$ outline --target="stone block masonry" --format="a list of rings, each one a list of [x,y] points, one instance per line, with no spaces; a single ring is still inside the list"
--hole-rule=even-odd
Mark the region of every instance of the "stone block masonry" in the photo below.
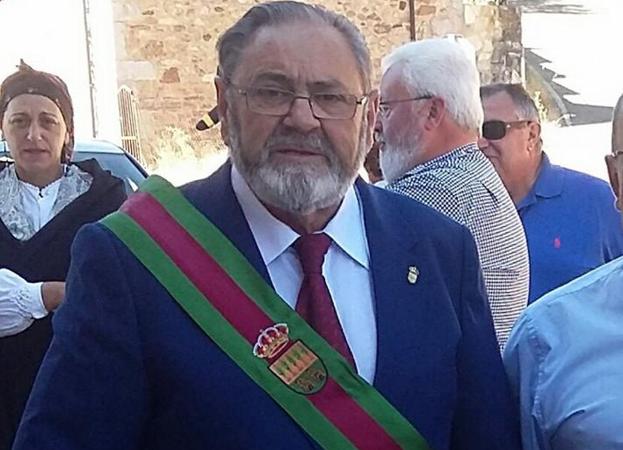
[[[215,90],[213,84],[216,68],[215,44],[218,36],[258,0],[112,0],[114,7],[118,76],[119,85],[128,85],[138,97],[140,108],[142,141],[149,160],[159,151],[159,142],[171,127],[180,128],[187,134],[198,156],[219,147],[220,143],[218,128],[199,133],[194,128],[197,119],[208,111],[215,103]],[[522,77],[522,55],[520,14],[517,8],[496,5],[494,1],[472,0],[416,0],[412,2],[404,0],[320,0],[316,2],[344,14],[362,30],[368,41],[373,60],[376,78],[378,78],[381,58],[396,46],[410,40],[410,3],[415,4],[416,39],[452,33],[461,34],[471,42],[477,53],[477,61],[483,82],[500,81],[520,81]]]

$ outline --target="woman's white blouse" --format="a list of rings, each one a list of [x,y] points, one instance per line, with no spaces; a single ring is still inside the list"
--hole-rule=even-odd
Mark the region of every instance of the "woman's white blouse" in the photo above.
[[[92,176],[74,166],[64,167],[64,176],[43,188],[37,187],[19,180],[13,165],[0,172],[0,219],[15,238],[22,241],[28,240],[51,220],[63,208],[80,195],[88,190],[92,181]],[[30,283],[15,273],[5,268],[0,268],[0,337],[16,334],[28,328],[34,320],[45,317],[48,313],[44,305],[41,292],[42,282]]]
[[[35,283],[29,283],[13,272],[7,269],[0,269],[0,337],[10,336],[21,332],[28,328],[34,320],[45,317],[48,313],[44,306],[41,294],[41,282]]]

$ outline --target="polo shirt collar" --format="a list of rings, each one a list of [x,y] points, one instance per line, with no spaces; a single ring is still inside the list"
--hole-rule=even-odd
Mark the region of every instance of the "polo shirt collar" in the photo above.
[[[564,178],[564,173],[560,171],[558,167],[551,164],[549,158],[544,151],[539,169],[538,175],[532,188],[526,196],[520,202],[517,209],[520,209],[536,202],[538,198],[552,198],[561,195],[563,190]]]

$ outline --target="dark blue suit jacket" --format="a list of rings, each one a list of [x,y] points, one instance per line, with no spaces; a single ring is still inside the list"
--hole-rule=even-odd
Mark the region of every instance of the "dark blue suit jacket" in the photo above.
[[[284,450],[317,448],[311,440],[269,396],[252,382],[192,321],[114,235],[100,225],[91,225],[80,231],[73,248],[67,298],[54,319],[55,336],[40,371],[14,446],[16,450],[150,449]],[[420,431],[434,449],[509,450],[519,449],[515,407],[511,402],[484,291],[474,242],[467,229],[414,201],[359,182],[357,188],[361,199],[370,251],[378,334],[378,353],[374,386]],[[228,236],[269,283],[268,273],[230,184],[230,165],[225,165],[213,177],[183,187],[184,195]],[[407,281],[408,266],[418,266],[421,275],[414,285]]]

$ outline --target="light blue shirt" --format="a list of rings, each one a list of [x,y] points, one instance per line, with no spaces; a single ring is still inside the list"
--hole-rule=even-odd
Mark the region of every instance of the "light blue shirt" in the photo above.
[[[550,293],[527,308],[516,324],[505,349],[503,357],[512,388],[520,403],[523,444],[525,450],[623,450],[623,256]]]
[[[377,337],[374,312],[372,280],[369,265],[369,250],[366,236],[362,209],[354,187],[350,187],[336,214],[323,230],[333,241],[327,253],[323,266],[323,274],[332,297],[337,314],[355,361],[359,375],[371,384],[374,379],[377,349],[376,342]],[[295,307],[303,276],[301,265],[292,245],[300,235],[273,216],[256,197],[238,171],[232,165],[232,187],[253,235],[274,287],[276,291],[289,306]]]

